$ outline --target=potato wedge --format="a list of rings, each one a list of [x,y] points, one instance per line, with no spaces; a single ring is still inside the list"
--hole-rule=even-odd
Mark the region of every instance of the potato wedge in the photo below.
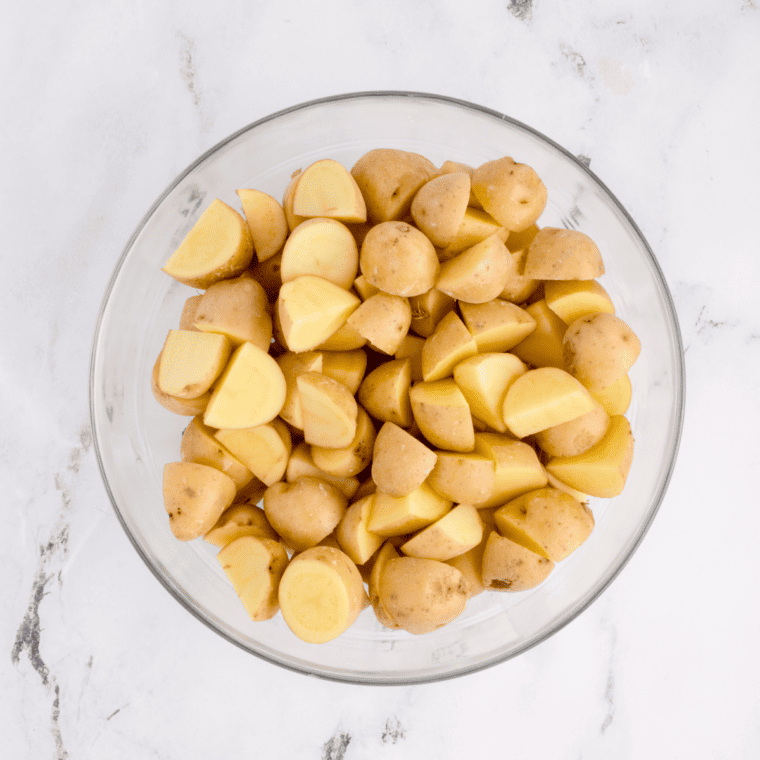
[[[498,233],[503,243],[508,239],[509,232],[492,217],[481,209],[468,207],[465,212],[459,229],[452,242],[445,247],[438,250],[439,261],[444,262],[491,236]]]
[[[346,553],[355,564],[362,565],[369,560],[384,542],[384,538],[366,529],[375,496],[372,494],[357,501],[350,505],[336,530],[336,537],[341,549]]]
[[[597,402],[595,406],[591,411],[572,420],[536,433],[535,441],[542,450],[551,456],[573,456],[583,453],[601,440],[609,426],[609,416],[602,406]]]
[[[528,248],[524,271],[526,277],[544,280],[592,280],[604,274],[604,266],[601,253],[592,239],[581,231],[549,227],[545,227],[538,232]]]
[[[293,201],[295,190],[303,170],[299,169],[293,173],[283,196],[282,206],[286,217],[289,231],[292,232],[297,226],[306,221],[308,217],[296,215],[293,210]]]
[[[283,374],[286,384],[286,394],[284,404],[279,414],[288,424],[303,430],[303,422],[300,403],[300,394],[296,381],[297,376],[308,372],[322,372],[323,368],[324,357],[322,353],[314,351],[308,351],[301,353],[287,352],[277,357],[276,362]]]
[[[363,301],[365,301],[372,296],[381,291],[377,288],[369,283],[363,275],[359,275],[354,281],[353,285],[354,289]]]
[[[467,504],[459,504],[445,515],[413,536],[400,547],[401,552],[408,556],[445,561],[465,553],[479,544],[482,538],[483,525],[475,507]]]
[[[308,166],[298,177],[293,194],[293,213],[297,216],[308,217],[325,217],[348,223],[364,222],[367,218],[367,211],[364,199],[355,179],[339,162],[331,159],[322,159]]]
[[[393,355],[398,348],[408,332],[412,318],[412,311],[408,299],[403,297],[380,292],[370,297],[355,310],[347,320],[348,324],[367,340],[371,348],[384,354]]]
[[[183,399],[164,393],[160,388],[158,384],[158,380],[162,353],[160,353],[154,365],[151,378],[151,387],[154,397],[164,408],[173,413],[186,416],[194,416],[203,413],[211,397],[211,393],[207,392],[196,398],[190,399]]]
[[[412,383],[423,380],[422,371],[422,349],[424,345],[425,339],[418,336],[407,334],[394,355],[396,359],[410,358],[410,372]]]
[[[331,448],[312,445],[311,454],[315,465],[322,470],[336,476],[343,477],[351,477],[357,475],[370,465],[376,436],[375,430],[372,420],[364,409],[357,405],[356,429],[354,437],[347,447],[339,448]]]
[[[392,422],[402,427],[409,427],[413,421],[410,399],[411,369],[411,359],[405,358],[385,362],[368,374],[363,381],[357,394],[357,398],[362,407],[376,420]]]
[[[632,398],[632,385],[630,379],[627,374],[624,374],[609,386],[601,390],[590,390],[592,397],[602,405],[610,416],[617,415],[624,415],[627,411],[630,405]]]
[[[546,579],[555,566],[554,562],[493,531],[489,536],[485,545],[482,560],[482,581],[485,588],[495,591],[514,592],[527,590],[535,587]]]
[[[372,478],[378,490],[395,497],[404,497],[422,485],[434,467],[437,459],[436,453],[394,423],[385,422],[377,435],[374,445],[374,452],[372,458]]]
[[[460,302],[459,306],[463,320],[475,340],[479,353],[500,352],[509,351],[529,336],[536,329],[536,320],[531,314],[514,304],[500,299],[495,299],[487,303],[475,304]]]
[[[507,239],[506,245],[515,263],[510,277],[504,289],[499,297],[512,303],[521,304],[528,300],[536,291],[541,281],[525,275],[525,263],[529,246],[540,229],[534,224],[522,232],[512,232]]]
[[[464,396],[452,378],[448,378],[441,380],[417,383],[411,390],[409,397],[414,418],[422,434],[434,447],[454,451],[471,452],[474,447],[474,429],[469,406]]]
[[[436,493],[425,483],[404,497],[393,497],[378,490],[375,495],[367,525],[368,530],[385,537],[404,535],[425,527],[446,514],[452,507],[452,502]]]
[[[378,552],[372,566],[368,583],[368,588],[369,600],[372,607],[379,622],[384,626],[391,629],[400,629],[401,627],[391,617],[380,596],[380,587],[382,575],[389,560],[400,556],[394,547],[389,541],[385,541]]]
[[[365,346],[367,341],[350,325],[346,322],[334,333],[322,343],[317,346],[317,349],[321,351],[342,352],[347,352],[357,350]]]
[[[452,311],[442,318],[431,335],[427,338],[422,350],[422,368],[423,378],[426,382],[444,379],[452,375],[454,367],[468,357],[473,356],[478,352],[477,345],[472,335],[457,314]]]
[[[214,468],[205,465],[187,462],[174,462],[165,465],[163,473],[163,495],[165,508],[169,516],[169,525],[175,537],[182,541],[190,541],[203,535],[214,525],[224,511],[232,502],[237,490],[233,480],[226,474]]]
[[[358,410],[357,404],[352,393],[342,384],[320,373],[308,372],[297,376],[296,381],[299,392],[302,413],[304,436],[307,443],[327,448],[341,449],[350,445],[356,433]]]
[[[262,262],[270,258],[279,252],[285,243],[288,231],[287,220],[282,205],[273,197],[259,190],[253,189],[238,189],[236,193],[240,199],[244,215],[250,232],[257,261]]]
[[[224,511],[218,520],[203,537],[206,542],[222,548],[238,538],[248,536],[271,539],[276,541],[280,538],[269,523],[263,509],[252,504],[244,504],[234,503]]]
[[[163,347],[159,366],[158,383],[160,390],[164,393],[178,398],[187,399],[197,398],[207,392],[224,369],[230,356],[231,346],[226,336],[193,331],[170,330]]]
[[[435,465],[427,480],[428,484],[438,493],[456,503],[479,504],[486,501],[493,494],[495,479],[495,467],[493,459],[481,454],[438,451]]]
[[[283,421],[277,418],[268,423],[247,429],[218,430],[214,436],[239,460],[245,464],[256,477],[268,486],[283,479],[292,449],[291,434]]]
[[[332,352],[328,351],[321,351],[322,359],[322,367],[319,371],[346,386],[352,394],[356,394],[364,377],[367,365],[367,355],[362,349],[357,350]]]
[[[286,396],[286,383],[282,372],[276,362],[269,354],[246,341],[234,351],[224,371],[216,383],[208,404],[204,412],[203,422],[210,427],[230,429],[248,428],[269,422],[281,412]]]
[[[524,340],[512,347],[510,351],[526,363],[536,367],[555,367],[559,369],[565,369],[563,350],[563,340],[567,326],[548,306],[543,298],[525,307],[525,311],[535,322],[535,327]]]
[[[410,209],[412,217],[416,225],[430,240],[435,247],[442,248],[450,244],[455,238],[463,220],[470,196],[471,181],[469,173],[464,172],[442,174],[429,180],[415,194]]]
[[[203,289],[220,280],[238,276],[250,265],[254,253],[251,235],[245,220],[238,212],[216,198],[202,214],[182,242],[163,267],[164,272],[185,285]]]
[[[581,317],[600,312],[615,314],[615,309],[611,299],[604,287],[594,280],[573,280],[569,281],[555,280],[549,280],[544,285],[545,297],[548,307],[553,311],[568,325]]]
[[[336,487],[347,499],[360,498],[358,492],[360,485],[359,480],[355,477],[341,477],[326,472],[318,468],[311,457],[311,446],[305,442],[300,442],[293,450],[289,459],[285,477],[287,482],[291,483],[303,476],[312,476],[324,479]]]
[[[456,305],[456,300],[435,288],[431,288],[429,291],[409,299],[412,310],[412,318],[410,329],[420,336],[426,338],[430,336],[441,319],[453,310]]]

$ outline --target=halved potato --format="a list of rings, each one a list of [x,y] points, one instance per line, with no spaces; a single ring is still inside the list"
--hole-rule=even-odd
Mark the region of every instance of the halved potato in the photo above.
[[[395,497],[407,496],[422,484],[435,466],[437,454],[400,427],[390,422],[385,422],[376,437],[372,459],[372,478],[378,490]]]
[[[429,291],[409,299],[412,310],[412,318],[410,329],[424,338],[429,337],[443,317],[454,309],[456,302],[451,296],[445,294],[436,288],[431,288]]]
[[[615,314],[615,309],[611,299],[604,287],[594,280],[547,280],[544,286],[545,297],[547,305],[568,325],[581,317],[600,312]]]
[[[404,535],[427,526],[447,513],[452,507],[452,502],[433,491],[427,484],[425,483],[404,497],[393,497],[378,490],[374,495],[375,496],[367,526],[369,531],[386,537]]]
[[[357,501],[350,505],[336,530],[336,537],[341,549],[348,555],[355,564],[362,565],[369,560],[384,542],[384,538],[366,529],[375,496],[372,494]]]
[[[444,262],[491,236],[498,233],[504,243],[508,238],[509,232],[492,217],[481,209],[468,207],[455,237],[446,247],[438,250],[439,261]]]
[[[499,299],[494,299],[487,303],[475,304],[460,302],[459,306],[463,320],[476,342],[477,348],[480,353],[509,351],[530,335],[536,329],[536,320],[532,315],[515,304]]]
[[[258,262],[263,262],[278,253],[284,244],[287,236],[288,230],[287,220],[282,205],[273,197],[259,190],[253,189],[240,189],[235,191],[240,199],[244,215],[250,231],[254,249]]]
[[[604,274],[604,266],[600,250],[591,238],[580,231],[549,227],[545,227],[538,232],[528,248],[524,272],[527,277],[543,280],[592,280]]]
[[[253,504],[246,504],[234,503],[224,511],[218,520],[208,532],[203,537],[205,541],[221,548],[240,537],[247,536],[279,540],[279,537],[269,523],[263,509]]]
[[[215,199],[202,214],[180,245],[170,257],[163,268],[164,272],[185,285],[203,289],[220,280],[238,276],[247,268],[253,257],[253,244],[247,223],[241,215],[219,199]]]
[[[493,531],[488,537],[482,557],[482,581],[485,588],[495,591],[516,592],[531,589],[543,582],[554,568],[554,562]]]
[[[609,386],[601,390],[590,390],[592,397],[602,405],[610,416],[617,415],[624,415],[627,411],[630,405],[632,398],[632,385],[630,379],[627,374],[624,374]]]
[[[322,470],[331,474],[342,477],[352,477],[363,471],[370,464],[376,436],[374,426],[370,417],[362,407],[357,405],[357,411],[356,428],[354,437],[347,447],[339,448],[331,448],[312,445],[311,454],[315,465]]]
[[[561,369],[565,368],[563,353],[563,340],[567,326],[548,306],[543,298],[525,307],[525,312],[535,321],[535,327],[525,339],[511,348],[511,352],[527,363],[535,367],[555,367]]]
[[[299,429],[303,429],[303,422],[300,403],[300,394],[296,381],[297,376],[308,372],[322,372],[323,368],[324,357],[322,353],[314,351],[299,353],[287,352],[277,357],[276,362],[282,371],[286,384],[286,395],[284,403],[279,415],[288,423]]]
[[[358,391],[365,374],[367,363],[367,354],[361,349],[346,351],[321,351],[322,359],[322,368],[313,371],[319,371],[344,385],[354,394]]]
[[[563,370],[552,367],[544,367],[529,371],[515,380],[509,388],[504,401],[503,418],[509,430],[519,439],[576,418],[591,411],[595,407],[595,403],[586,389],[574,378]]]
[[[493,459],[481,454],[438,451],[436,463],[427,480],[428,484],[438,493],[456,503],[479,504],[486,501],[493,493],[495,480],[495,467]]]
[[[162,353],[160,353],[154,365],[151,377],[151,387],[154,397],[164,408],[173,413],[186,416],[194,416],[203,413],[211,397],[211,393],[207,392],[196,398],[190,399],[183,399],[164,393],[160,388],[158,384],[158,379]]]
[[[541,281],[525,275],[525,263],[529,246],[539,229],[535,224],[520,233],[512,232],[507,239],[506,245],[515,263],[512,273],[504,289],[500,295],[502,299],[518,304],[524,303],[534,294]]]
[[[218,430],[214,436],[241,461],[245,464],[256,477],[268,486],[283,479],[292,448],[291,435],[285,423],[279,419],[275,419],[268,423],[247,429]]]
[[[367,341],[350,325],[346,321],[341,327],[322,343],[317,346],[318,350],[341,352],[345,352],[357,350],[365,346]]]
[[[474,430],[470,408],[464,396],[452,378],[448,378],[441,380],[417,383],[411,390],[409,396],[414,419],[425,438],[435,447],[453,451],[472,451],[474,447]]]
[[[298,177],[293,194],[293,213],[298,216],[307,217],[325,217],[349,223],[364,222],[367,218],[367,210],[363,196],[354,178],[340,163],[331,159],[322,159],[310,165]]]
[[[474,168],[468,164],[447,160],[441,166],[438,170],[437,176],[454,173],[465,172],[471,177],[474,172]],[[481,209],[480,204],[471,189],[470,191],[468,206],[477,209]]]
[[[413,421],[410,399],[411,369],[411,359],[405,358],[385,362],[368,374],[364,379],[357,393],[357,400],[371,416],[377,420],[392,422],[402,427],[409,427]]]
[[[171,396],[186,399],[196,398],[206,393],[225,368],[231,352],[230,341],[223,335],[211,334],[195,331],[170,330],[162,349],[158,377],[158,384],[161,391]]]
[[[347,321],[361,336],[365,338],[372,348],[382,353],[392,355],[398,348],[409,330],[412,318],[412,312],[408,298],[378,292],[362,303],[351,315]]]
[[[410,358],[410,372],[412,382],[416,382],[423,379],[422,370],[422,349],[426,340],[418,336],[407,334],[394,355],[396,359]]]
[[[313,275],[329,281],[347,290],[351,289],[358,270],[358,250],[354,237],[345,225],[334,219],[320,217],[308,219],[293,230],[284,245],[282,252],[281,275],[283,284],[304,275]]]
[[[465,172],[443,174],[433,178],[423,185],[416,193],[411,205],[411,214],[417,227],[425,234],[436,247],[443,248],[453,241],[462,223],[469,199],[471,184],[470,175]]]
[[[235,350],[224,371],[216,383],[203,418],[205,424],[218,429],[227,428],[232,429],[254,427],[271,421],[279,414],[284,404],[286,393],[286,383],[282,372],[276,362],[269,354],[246,341]]]
[[[401,545],[400,551],[409,556],[445,561],[462,554],[477,546],[482,539],[483,525],[474,506],[466,504],[460,504],[433,523],[425,528]]]
[[[478,353],[477,345],[472,335],[457,314],[452,311],[442,318],[431,335],[427,338],[422,350],[422,368],[423,378],[426,382],[444,379],[452,375],[454,367],[463,360]]]
[[[321,478],[329,482],[341,491],[347,499],[359,498],[358,493],[360,485],[359,480],[355,477],[343,477],[330,474],[317,467],[311,456],[311,446],[305,442],[300,442],[293,450],[289,459],[285,477],[290,484],[302,476],[312,476]]]
[[[400,557],[393,544],[386,540],[379,550],[373,563],[368,583],[369,600],[372,606],[378,621],[384,626],[391,629],[400,629],[401,627],[391,617],[380,596],[380,588],[382,575],[389,560]]]
[[[300,396],[305,442],[322,447],[340,449],[350,445],[356,433],[358,410],[353,394],[342,384],[320,373],[308,372],[297,376],[296,381]]]
[[[293,231],[298,225],[305,221],[308,217],[296,215],[293,211],[293,201],[295,190],[303,170],[299,169],[291,174],[291,179],[284,193],[282,204],[288,226],[289,231]]]

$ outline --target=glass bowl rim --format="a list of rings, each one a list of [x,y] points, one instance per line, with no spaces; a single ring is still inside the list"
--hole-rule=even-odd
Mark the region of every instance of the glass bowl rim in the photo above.
[[[552,636],[571,622],[597,600],[632,558],[650,527],[663,501],[675,468],[682,435],[685,409],[685,357],[680,326],[673,298],[662,270],[649,244],[637,224],[617,197],[584,162],[538,130],[498,111],[461,99],[428,92],[396,90],[371,90],[345,93],[309,100],[272,113],[237,130],[211,147],[181,171],[157,198],[135,227],[115,265],[101,301],[92,343],[89,374],[89,412],[94,448],[102,481],[118,520],[137,553],[166,591],[192,615],[217,634],[249,654],[267,662],[299,674],[341,683],[390,686],[423,684],[453,679],[491,668],[524,653]],[[322,105],[372,98],[425,100],[478,112],[505,122],[536,137],[569,159],[606,193],[638,237],[663,290],[665,304],[672,328],[677,358],[674,444],[660,490],[626,555],[622,557],[610,574],[603,578],[586,600],[557,621],[541,634],[512,651],[483,662],[464,667],[453,672],[379,680],[371,677],[327,673],[287,663],[248,648],[220,629],[196,610],[170,586],[129,530],[111,489],[106,473],[98,432],[95,407],[95,376],[99,340],[106,309],[118,277],[134,242],[165,198],[201,164],[226,145],[259,126],[292,113]]]

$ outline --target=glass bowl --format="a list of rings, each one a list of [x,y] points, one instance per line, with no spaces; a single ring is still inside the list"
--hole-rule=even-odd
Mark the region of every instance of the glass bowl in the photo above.
[[[609,190],[576,157],[534,130],[506,116],[477,105],[440,96],[405,92],[370,92],[337,96],[292,107],[247,126],[212,148],[175,179],[143,218],[119,259],[105,294],[95,334],[90,377],[91,418],[101,474],[117,515],[137,552],[172,596],[201,621],[241,648],[270,662],[309,675],[365,684],[420,683],[464,675],[508,660],[552,635],[584,610],[608,586],[637,548],[661,504],[675,463],[682,423],[684,374],[683,351],[675,309],[658,263],[635,223]],[[184,300],[196,292],[165,275],[160,269],[205,208],[216,196],[238,209],[237,188],[253,187],[281,198],[292,173],[321,158],[333,158],[350,168],[363,153],[379,146],[419,152],[437,165],[448,159],[474,165],[506,155],[533,167],[548,188],[549,201],[538,225],[576,228],[593,237],[603,254],[607,271],[602,280],[620,315],[641,338],[642,354],[630,373],[635,395],[628,415],[636,440],[636,451],[625,492],[612,500],[592,499],[596,526],[587,542],[557,567],[545,582],[531,591],[512,593],[487,592],[471,599],[461,617],[435,632],[420,637],[382,627],[369,607],[346,633],[325,645],[310,645],[294,637],[280,615],[270,621],[252,623],[215,558],[217,549],[200,539],[186,544],[172,537],[162,499],[163,464],[178,460],[181,435],[190,418],[170,414],[154,400],[150,385],[151,370],[169,329],[177,326]]]

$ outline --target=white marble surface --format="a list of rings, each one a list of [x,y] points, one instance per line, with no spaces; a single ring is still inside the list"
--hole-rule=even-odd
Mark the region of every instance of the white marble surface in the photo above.
[[[0,33],[0,234],[4,295],[0,302],[0,389],[4,421],[0,434],[4,523],[0,536],[0,758],[104,759],[226,757],[343,759],[468,757],[571,758],[758,758],[760,754],[759,554],[760,512],[753,477],[760,467],[755,426],[760,416],[760,262],[755,225],[758,204],[760,88],[760,4],[755,0],[657,2],[653,0],[474,0],[470,2],[235,1],[56,3],[6,6]],[[582,156],[629,209],[656,252],[676,300],[687,354],[687,412],[679,463],[660,514],[630,564],[598,601],[557,635],[513,661],[463,679],[423,686],[371,688],[317,681],[278,669],[233,647],[188,615],[151,576],[121,530],[99,477],[89,427],[87,385],[92,334],[105,285],[128,236],[161,190],[195,157],[241,126],[289,105],[325,95],[369,89],[416,89],[471,100],[525,121]]]

